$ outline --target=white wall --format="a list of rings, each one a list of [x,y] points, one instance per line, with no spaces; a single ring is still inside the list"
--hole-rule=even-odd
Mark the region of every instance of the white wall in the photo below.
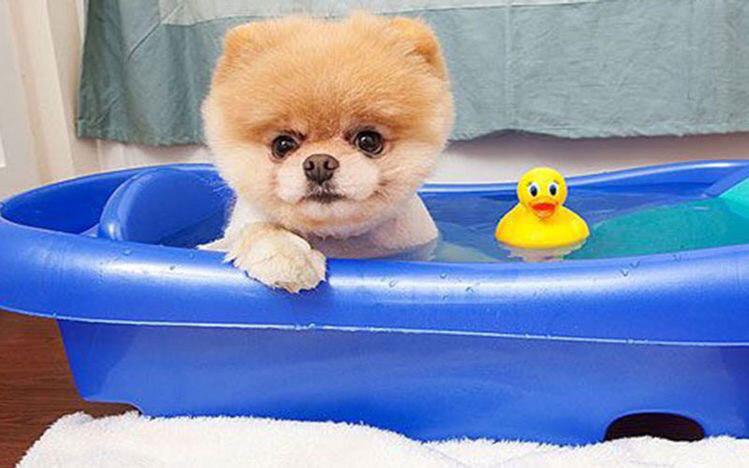
[[[5,166],[6,162],[3,141],[1,133],[0,136],[0,167],[1,167]]]
[[[29,121],[22,77],[19,65],[19,55],[16,49],[16,41],[12,31],[12,20],[8,4],[0,1],[0,197],[37,185],[41,181],[37,159],[32,146],[32,128]]]
[[[96,142],[77,139],[75,135],[75,116],[82,32],[82,9],[84,0],[0,0],[4,19],[0,32],[10,37],[12,55],[16,58],[14,67],[0,66],[0,82],[3,86],[0,102],[4,111],[12,112],[13,121],[29,130],[23,136],[17,131],[7,132],[4,136],[6,143],[5,152],[11,168],[22,167],[16,163],[20,157],[27,162],[33,161],[36,182],[48,182],[100,170]],[[13,191],[25,188],[32,184],[19,180]],[[17,89],[10,90],[4,85],[8,82],[18,82]],[[9,98],[21,102],[8,110]]]
[[[440,182],[490,182],[514,180],[526,170],[534,165],[551,165],[568,175],[588,173],[646,165],[688,160],[713,159],[749,158],[749,133],[679,137],[651,137],[569,140],[533,135],[504,135],[492,136],[468,142],[452,143],[444,155],[431,181]],[[110,169],[175,162],[201,162],[210,160],[210,155],[206,148],[195,146],[156,148],[101,141],[100,146],[100,162],[103,169]]]
[[[649,137],[570,140],[534,135],[515,135],[495,136],[470,142],[453,143],[445,155],[434,177],[434,181],[451,182],[488,182],[514,180],[531,167],[541,165],[556,167],[566,175],[593,173],[639,166],[691,160],[720,159],[749,159],[749,133],[680,137]]]

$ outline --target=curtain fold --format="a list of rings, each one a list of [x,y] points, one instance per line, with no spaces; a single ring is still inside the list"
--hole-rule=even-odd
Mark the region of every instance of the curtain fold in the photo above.
[[[423,18],[436,30],[446,54],[456,100],[457,118],[452,139],[461,140],[501,131],[521,131],[573,138],[645,135],[677,135],[749,131],[749,2],[730,0],[366,0],[351,1],[315,0],[258,1],[230,0],[89,0],[77,125],[79,136],[153,145],[195,144],[202,141],[200,107],[226,30],[240,23],[300,12],[327,17],[340,16],[353,9]]]

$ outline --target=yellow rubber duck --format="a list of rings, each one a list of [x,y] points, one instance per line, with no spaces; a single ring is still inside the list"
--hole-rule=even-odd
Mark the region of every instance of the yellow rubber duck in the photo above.
[[[563,206],[567,196],[567,188],[565,180],[556,170],[546,167],[531,169],[521,177],[517,187],[518,204],[502,217],[496,228],[495,236],[497,240],[510,246],[526,249],[549,249],[568,246],[583,242],[590,235],[587,223],[577,214]]]

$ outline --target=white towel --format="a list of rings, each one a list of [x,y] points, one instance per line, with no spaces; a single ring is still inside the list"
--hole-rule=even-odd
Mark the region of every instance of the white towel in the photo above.
[[[749,440],[715,437],[696,442],[674,442],[646,437],[619,440],[580,447],[567,447],[506,441],[468,440],[422,443],[394,433],[360,425],[285,421],[255,418],[150,418],[132,412],[121,415],[96,419],[82,413],[65,416],[52,425],[32,447],[20,463],[18,467],[175,467],[194,466],[205,467],[266,466],[299,467],[454,467],[458,466],[547,467],[613,466],[620,467],[693,467],[714,466],[722,468],[749,466]]]

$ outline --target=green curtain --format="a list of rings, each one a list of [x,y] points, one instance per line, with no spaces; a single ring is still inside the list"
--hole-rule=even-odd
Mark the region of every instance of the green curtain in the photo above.
[[[156,145],[195,143],[202,141],[200,107],[226,30],[237,24],[290,13],[306,12],[318,16],[341,16],[351,7],[363,7],[382,14],[418,16],[434,26],[446,53],[456,99],[457,119],[452,139],[468,139],[499,131],[522,131],[574,138],[643,135],[675,135],[749,131],[749,2],[738,0],[390,0],[370,1],[296,0],[287,1],[197,0],[89,0],[77,127],[80,136]]]

